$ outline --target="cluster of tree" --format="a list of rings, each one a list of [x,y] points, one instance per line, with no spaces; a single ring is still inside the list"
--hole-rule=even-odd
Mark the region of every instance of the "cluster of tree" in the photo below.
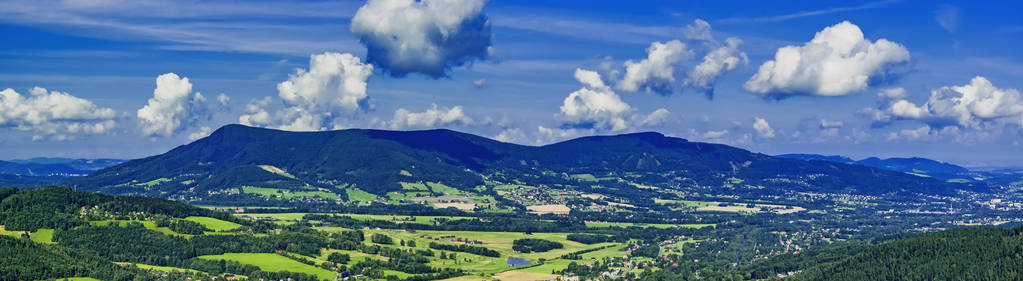
[[[485,247],[465,245],[466,244],[444,244],[433,242],[429,243],[429,248],[440,250],[452,251],[469,253],[483,256],[494,257],[499,257],[500,253],[494,250]]]
[[[175,232],[183,234],[200,235],[209,230],[203,224],[192,221],[184,220],[172,220],[166,225],[169,229]]]
[[[1018,280],[1023,279],[1023,234],[1023,228],[1018,227],[1013,229],[985,228],[955,229],[911,238],[903,239],[868,247],[856,254],[831,262],[823,262],[794,276],[794,280]]]
[[[538,252],[546,252],[555,249],[559,249],[563,248],[563,244],[556,242],[547,240],[532,238],[514,239],[512,249],[519,252],[523,253]]]
[[[377,233],[378,234],[373,234],[371,237],[371,242],[379,244],[383,244],[387,245],[394,244],[393,239],[390,237],[386,235]]]
[[[334,252],[327,256],[327,261],[337,264],[347,264],[350,260],[350,256],[347,254],[345,254],[337,252]]]
[[[561,256],[560,258],[565,259],[574,260],[578,260],[582,258],[582,254],[583,254],[600,250],[614,246],[612,245],[607,245],[605,246],[604,246],[588,249],[581,250],[566,254]]]
[[[608,242],[613,242],[614,238],[610,236],[598,234],[580,233],[574,233],[567,235],[566,240],[573,241],[585,244],[592,244]]]
[[[309,256],[318,255],[321,248],[327,247],[327,238],[320,234],[289,231],[283,231],[279,234],[265,236],[241,235],[202,235],[187,239],[181,237],[165,235],[159,232],[147,229],[140,223],[129,223],[124,226],[87,226],[65,231],[56,231],[53,240],[58,243],[70,247],[90,250],[105,258],[112,260],[164,266],[180,266],[183,261],[201,255],[212,255],[230,252],[245,252],[268,253],[279,251],[285,251]]]
[[[17,238],[0,235],[0,276],[0,280],[39,280],[83,276],[91,277],[105,280],[156,280],[155,276],[150,276],[143,272],[122,268],[107,260],[84,251],[57,246],[43,246],[26,239]]]
[[[192,216],[205,216],[247,225],[253,225],[250,221],[242,220],[225,213],[212,211],[178,202],[148,197],[118,196],[79,191],[61,187],[47,187],[17,191],[12,194],[10,189],[4,190],[5,197],[0,203],[0,222],[7,230],[21,230],[34,231],[40,228],[68,229],[85,224],[88,219],[147,219],[159,216],[177,218]]]
[[[660,250],[660,246],[653,244],[647,244],[637,248],[631,252],[633,256],[640,257],[645,257],[656,258]]]

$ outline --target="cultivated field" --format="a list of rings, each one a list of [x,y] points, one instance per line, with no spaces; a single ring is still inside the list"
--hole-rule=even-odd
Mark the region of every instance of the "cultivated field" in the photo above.
[[[572,210],[568,206],[561,204],[549,204],[547,205],[541,205],[527,206],[527,210],[531,213],[540,214],[550,214],[548,213],[557,214],[567,214]]]

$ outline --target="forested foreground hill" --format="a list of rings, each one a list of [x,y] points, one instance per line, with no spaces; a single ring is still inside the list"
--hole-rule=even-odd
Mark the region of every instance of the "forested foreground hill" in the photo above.
[[[304,214],[292,220],[273,223],[241,218],[162,199],[106,195],[55,187],[24,190],[0,188],[0,281],[88,277],[103,280],[206,280],[243,276],[251,280],[332,280],[340,271],[374,280],[439,280],[460,276],[473,280],[490,280],[532,274],[553,277],[561,274],[586,278],[604,276],[604,280],[753,280],[778,279],[782,273],[789,280],[1019,280],[1023,275],[1023,228],[977,228],[890,237],[881,242],[854,240],[802,250],[797,254],[778,253],[751,261],[748,256],[780,248],[762,242],[777,241],[775,232],[762,232],[741,221],[702,226],[589,226],[574,218],[519,218],[510,223],[506,217],[455,217],[433,218],[431,223],[420,223],[416,217],[402,218],[386,216],[369,217],[349,214]],[[509,268],[503,262],[513,256],[536,264]],[[745,265],[733,265],[740,241],[749,252],[741,259]],[[502,232],[480,230],[479,226],[503,224]],[[669,249],[667,244],[683,245],[684,252]],[[296,214],[271,214],[286,218]]]
[[[1023,274],[1023,227],[1009,228],[979,228],[957,229],[893,240],[870,246],[844,244],[815,249],[799,254],[784,255],[754,264],[746,269],[752,279],[775,278],[791,274],[786,280],[1021,280]]]

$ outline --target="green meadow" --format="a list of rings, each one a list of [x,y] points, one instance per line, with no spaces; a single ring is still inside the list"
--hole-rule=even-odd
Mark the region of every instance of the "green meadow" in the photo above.
[[[210,260],[224,260],[235,261],[240,263],[253,265],[258,267],[262,270],[273,272],[279,272],[284,271],[304,273],[314,275],[318,277],[322,280],[333,280],[335,276],[334,272],[324,269],[299,262],[277,254],[267,253],[227,253],[220,255],[206,255],[200,256],[200,258]]]
[[[217,231],[226,231],[235,229],[241,227],[241,225],[236,223],[230,222],[208,217],[204,217],[191,216],[183,219],[203,224],[206,227],[212,230]]]

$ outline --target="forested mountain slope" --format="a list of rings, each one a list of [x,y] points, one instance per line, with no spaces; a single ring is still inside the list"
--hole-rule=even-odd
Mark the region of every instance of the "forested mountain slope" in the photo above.
[[[774,157],[720,144],[701,143],[649,133],[586,137],[539,147],[505,143],[473,135],[448,130],[392,131],[354,129],[322,132],[290,132],[228,124],[209,136],[160,155],[134,160],[96,172],[86,177],[71,179],[65,184],[82,189],[117,194],[135,194],[184,199],[245,193],[244,186],[330,194],[321,198],[347,199],[346,189],[354,188],[379,196],[409,187],[401,183],[428,182],[439,183],[467,192],[475,192],[496,177],[515,182],[560,182],[572,175],[604,175],[620,178],[629,177],[631,182],[646,185],[688,187],[723,186],[738,182],[764,193],[778,193],[791,191],[830,192],[876,195],[907,193],[954,194],[960,189],[983,191],[987,187],[979,185],[954,184],[876,168],[821,161],[804,161]]]

